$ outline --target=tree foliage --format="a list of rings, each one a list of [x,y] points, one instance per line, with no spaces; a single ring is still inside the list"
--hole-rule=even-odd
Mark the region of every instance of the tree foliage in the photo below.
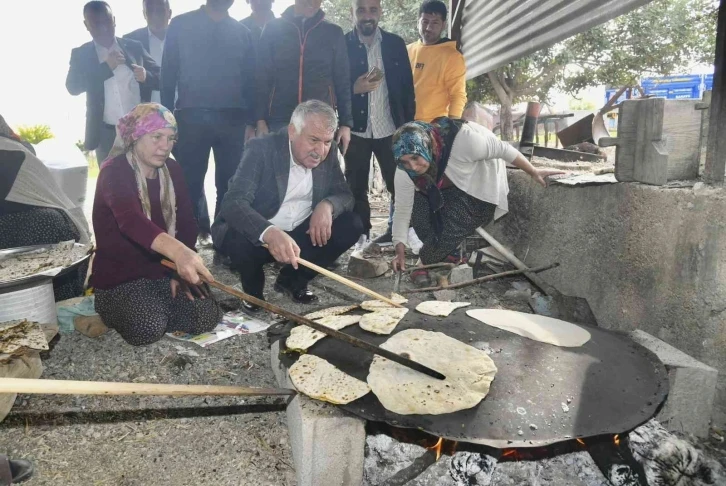
[[[382,29],[400,35],[408,44],[418,39],[417,27],[418,9],[423,0],[382,0],[383,14],[380,25]],[[346,33],[353,28],[351,8],[354,0],[324,0],[322,6],[328,20],[341,26]]]
[[[470,99],[501,104],[502,138],[511,139],[511,104],[531,100],[547,102],[549,94],[555,87],[572,95],[587,87],[601,85],[622,86],[635,85],[641,77],[680,73],[699,63],[712,63],[715,50],[715,34],[717,15],[717,2],[713,0],[656,0],[646,6],[498,69],[470,81],[467,86]]]
[[[34,125],[32,126],[19,126],[16,131],[18,136],[22,139],[34,145],[36,145],[44,140],[55,138],[48,125]]]

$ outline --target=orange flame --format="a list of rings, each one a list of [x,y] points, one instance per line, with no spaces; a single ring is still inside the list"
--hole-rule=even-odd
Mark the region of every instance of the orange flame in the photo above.
[[[616,446],[620,446],[620,439],[618,434],[617,434],[615,435],[614,435],[613,439]]]
[[[436,460],[438,460],[439,459],[441,455],[443,442],[443,438],[441,436],[438,441],[434,446],[427,448],[428,450],[432,450],[436,452]]]
[[[580,445],[584,446],[586,445],[584,441],[579,438],[576,438],[576,440]]]

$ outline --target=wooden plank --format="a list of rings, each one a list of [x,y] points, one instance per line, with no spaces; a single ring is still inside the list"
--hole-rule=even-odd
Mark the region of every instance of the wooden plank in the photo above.
[[[701,131],[701,112],[695,109],[700,100],[665,100],[662,133],[668,155],[668,163],[667,180],[690,180],[698,178],[699,170],[699,151]]]
[[[704,173],[705,180],[710,183],[719,183],[723,182],[726,169],[726,79],[724,71],[726,67],[726,0],[720,0],[717,26],[716,49],[714,67],[714,81],[710,114],[708,142]]]

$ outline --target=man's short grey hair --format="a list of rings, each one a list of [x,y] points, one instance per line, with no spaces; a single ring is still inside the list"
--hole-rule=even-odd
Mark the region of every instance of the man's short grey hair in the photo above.
[[[308,100],[298,105],[293,112],[290,123],[294,126],[297,133],[300,134],[309,116],[315,115],[321,118],[326,127],[333,133],[338,127],[338,119],[336,114],[332,107],[326,103],[318,100]]]

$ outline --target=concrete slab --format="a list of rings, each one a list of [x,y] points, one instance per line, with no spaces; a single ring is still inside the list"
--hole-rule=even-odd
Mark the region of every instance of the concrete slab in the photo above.
[[[295,467],[298,486],[361,486],[363,479],[364,455],[366,437],[364,420],[347,413],[334,406],[299,394],[287,406],[287,424]],[[280,347],[279,340],[271,346],[271,366],[280,387],[293,388],[286,371],[278,360]]]
[[[449,284],[455,284],[467,282],[471,281],[474,277],[473,272],[473,268],[466,264],[464,264],[453,268],[450,274],[449,279]]]
[[[702,363],[655,337],[641,330],[636,330],[628,333],[632,339],[655,353],[665,365],[668,372],[670,389],[666,404],[656,418],[668,431],[676,431],[689,433],[701,437],[707,437],[709,429],[716,391],[718,370]]]

